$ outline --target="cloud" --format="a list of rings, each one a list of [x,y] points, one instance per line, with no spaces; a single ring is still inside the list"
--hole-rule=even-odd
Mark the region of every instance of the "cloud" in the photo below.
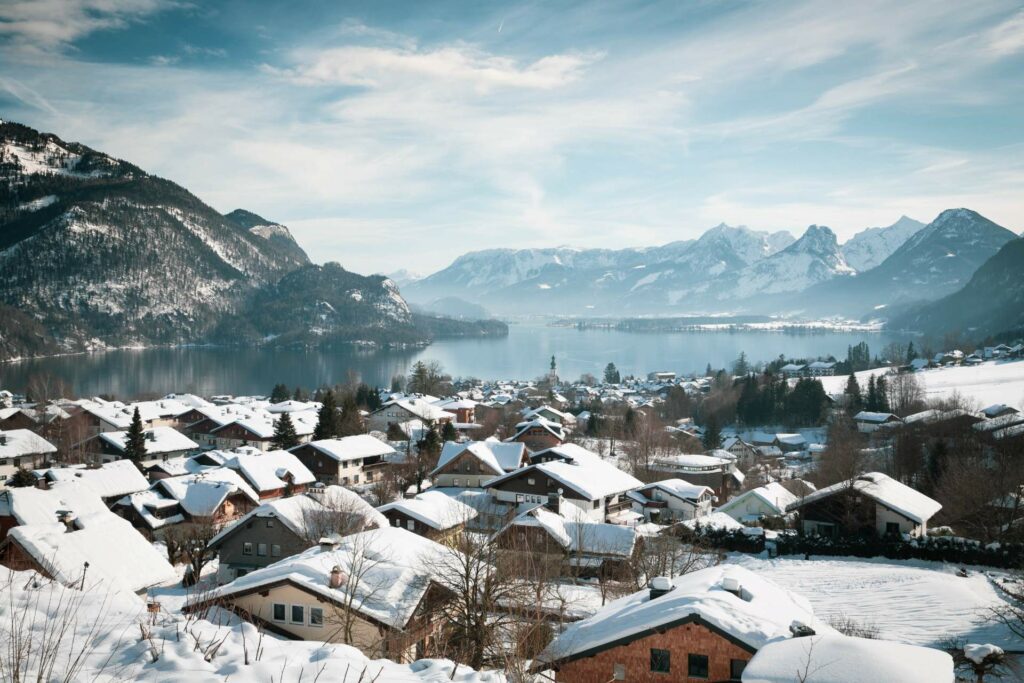
[[[0,3],[0,37],[6,37],[16,48],[33,52],[47,52],[65,49],[76,40],[96,31],[125,28],[130,22],[139,20],[174,5],[170,0],[10,0]]]

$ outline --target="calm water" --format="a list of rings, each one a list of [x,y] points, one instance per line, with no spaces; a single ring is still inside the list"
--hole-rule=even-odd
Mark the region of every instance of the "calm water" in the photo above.
[[[395,374],[405,374],[416,359],[437,360],[455,377],[530,379],[546,373],[551,355],[556,356],[560,376],[575,379],[586,371],[599,376],[608,362],[614,362],[623,375],[668,370],[684,373],[703,371],[707,364],[725,368],[744,350],[752,362],[774,359],[781,354],[797,357],[833,354],[842,359],[848,346],[866,340],[874,354],[887,342],[881,332],[821,332],[791,333],[752,331],[685,332],[653,334],[630,333],[607,330],[581,330],[532,325],[511,325],[508,338],[440,341],[424,349],[367,351],[352,349],[317,351],[207,348],[128,350],[0,364],[0,388],[23,389],[29,377],[40,372],[65,378],[81,396],[108,393],[126,399],[145,393],[192,392],[200,394],[267,394],[277,381],[309,388],[342,381],[353,371],[369,384],[387,385]]]

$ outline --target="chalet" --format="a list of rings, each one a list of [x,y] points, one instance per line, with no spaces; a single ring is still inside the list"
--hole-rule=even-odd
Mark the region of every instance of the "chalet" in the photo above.
[[[802,533],[834,537],[844,534],[908,535],[915,537],[925,537],[928,522],[942,507],[940,503],[882,473],[873,472],[860,475],[851,482],[841,482],[814,492],[789,505],[787,511],[799,511]]]
[[[639,535],[634,528],[612,524],[568,520],[538,505],[525,510],[514,518],[492,537],[492,542],[513,555],[528,554],[534,559],[523,564],[527,574],[532,570],[545,570],[557,562],[561,567],[563,575],[578,577],[621,578],[627,575],[635,553],[639,551],[641,544]]]
[[[747,663],[766,645],[808,634],[835,632],[827,625],[817,620],[808,602],[743,567],[722,564],[672,578],[655,577],[648,588],[605,605],[591,617],[567,626],[536,659],[533,670],[554,669],[557,682],[576,683],[617,680],[636,681],[678,680],[740,681]]]
[[[799,433],[776,433],[774,441],[771,445],[775,445],[784,453],[788,453],[802,451],[807,448],[807,442],[805,437]]]
[[[728,515],[737,521],[743,523],[755,522],[766,517],[780,517],[786,514],[789,506],[797,501],[798,497],[776,482],[769,482],[762,486],[746,491],[719,507],[717,511]]]
[[[217,552],[219,563],[218,582],[226,583],[256,570],[305,551],[322,537],[345,532],[354,533],[370,528],[381,528],[388,525],[387,520],[371,506],[352,492],[341,487],[331,486],[315,495],[298,495],[265,503],[247,513],[235,522],[225,527],[208,543],[208,547]]]
[[[175,427],[179,425],[178,416],[188,411],[191,406],[177,399],[164,399],[126,404],[119,402],[110,402],[94,399],[83,403],[82,407],[86,414],[86,422],[90,436],[105,432],[128,430],[136,410],[138,410],[143,426],[148,428],[161,427]]]
[[[759,454],[754,445],[753,445],[736,436],[725,437],[720,448],[736,456],[738,464],[744,468],[752,466],[757,460]]]
[[[12,429],[0,431],[0,490],[6,486],[6,481],[20,469],[31,469],[38,468],[48,457],[57,452],[57,447],[28,429]]]
[[[280,414],[258,413],[250,417],[243,417],[215,428],[209,433],[214,446],[222,450],[243,447],[252,447],[265,451],[273,449],[273,441],[276,420],[280,418]],[[290,417],[300,442],[307,442],[311,439],[317,423],[316,413],[311,410],[299,413],[291,413]]]
[[[646,521],[662,524],[666,524],[678,521],[703,517],[710,513],[715,492],[708,486],[696,485],[682,479],[674,478],[649,484],[627,494],[633,503],[633,509],[642,515]]]
[[[54,482],[51,489],[24,488],[5,490],[0,501],[0,528],[8,529],[0,544],[0,563],[14,571],[31,570],[68,586],[101,591],[127,591],[140,593],[153,586],[175,582],[178,576],[165,558],[129,524],[112,513],[88,485],[78,481]]]
[[[576,422],[576,417],[572,414],[558,410],[548,405],[543,405],[537,408],[522,410],[523,421],[530,421],[536,419],[542,419],[562,425],[564,428],[573,426]]]
[[[457,428],[462,429],[468,429],[476,427],[476,416],[475,412],[478,405],[478,401],[462,398],[454,398],[438,401],[434,405],[438,408],[450,413],[454,414],[454,422]]]
[[[651,464],[651,470],[667,473],[693,484],[710,487],[720,502],[728,501],[734,491],[743,486],[744,476],[736,467],[733,460],[714,455],[694,454],[675,455],[656,457]]]
[[[396,455],[396,451],[385,442],[370,435],[355,435],[341,438],[311,441],[290,450],[314,475],[318,481],[348,486],[370,483],[380,478],[382,469],[388,465],[388,459]]]
[[[402,499],[378,508],[378,512],[386,517],[390,526],[399,527],[441,543],[447,543],[456,539],[466,526],[477,514],[476,510],[439,491],[427,491],[417,495],[411,499]]]
[[[39,425],[29,412],[19,407],[11,407],[9,408],[0,408],[0,431],[5,431],[21,429],[27,429],[29,430],[37,428]]]
[[[505,441],[523,443],[530,452],[539,451],[552,448],[561,444],[565,441],[565,433],[561,424],[539,417],[519,423],[515,426],[516,432]]]
[[[876,431],[883,425],[894,423],[901,423],[902,421],[899,417],[891,413],[862,411],[853,416],[853,418],[858,430],[863,433],[871,433]]]
[[[439,426],[446,422],[456,421],[456,414],[443,409],[437,406],[423,398],[409,397],[385,403],[382,407],[370,413],[367,419],[367,427],[369,431],[376,431],[387,432],[392,425],[396,426],[411,420],[417,420]]]
[[[171,427],[159,426],[144,430],[145,446],[145,456],[140,463],[147,468],[159,462],[186,455],[198,449],[198,444]],[[102,463],[125,458],[127,431],[107,431],[90,438],[81,444],[81,448],[90,461]]]
[[[435,487],[481,488],[485,482],[520,468],[528,463],[524,444],[516,442],[501,442],[489,439],[485,441],[475,441],[462,443],[449,441],[445,443],[439,457],[437,466],[428,474]]]
[[[223,466],[238,472],[258,495],[261,501],[302,493],[307,487],[316,481],[316,477],[295,455],[287,451],[277,450],[276,451],[243,453],[234,454],[224,453],[226,457]]]
[[[542,504],[552,511],[571,519],[584,519],[597,522],[635,521],[639,516],[632,509],[632,501],[626,496],[627,492],[640,488],[643,483],[592,453],[573,444],[565,444],[557,448],[541,452],[540,456],[553,459],[538,462],[487,482],[485,486],[498,502],[507,506],[533,505]],[[557,452],[563,458],[554,458]]]
[[[326,541],[304,552],[252,572],[189,601],[183,609],[186,613],[203,612],[213,606],[223,606],[262,628],[284,638],[325,643],[345,643],[355,647],[371,658],[387,658],[404,663],[432,655],[433,640],[442,626],[433,607],[449,598],[450,594],[434,571],[449,551],[433,541],[400,528],[386,527],[348,536],[335,543]]]

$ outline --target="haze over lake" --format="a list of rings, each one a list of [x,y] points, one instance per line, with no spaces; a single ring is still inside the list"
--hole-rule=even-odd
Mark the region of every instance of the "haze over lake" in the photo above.
[[[310,389],[326,384],[345,381],[351,370],[369,384],[387,386],[395,374],[406,374],[415,360],[437,360],[455,377],[532,379],[546,373],[551,355],[556,357],[559,375],[573,380],[586,372],[599,376],[607,362],[614,362],[624,376],[666,369],[682,373],[702,372],[709,362],[713,367],[728,367],[743,350],[752,362],[773,360],[783,353],[791,359],[831,354],[843,360],[848,346],[866,340],[874,354],[889,340],[881,332],[816,330],[804,332],[752,331],[698,331],[650,334],[525,324],[512,326],[506,338],[441,340],[423,349],[377,349],[341,348],[321,350],[198,347],[127,350],[29,360],[0,365],[0,386],[21,390],[33,374],[48,373],[65,379],[77,395],[113,394],[121,400],[151,393],[190,392],[201,394],[266,394],[277,381]]]

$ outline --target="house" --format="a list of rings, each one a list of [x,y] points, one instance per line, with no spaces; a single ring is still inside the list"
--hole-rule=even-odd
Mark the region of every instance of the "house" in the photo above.
[[[815,618],[809,602],[744,568],[730,565],[718,565],[672,578],[655,577],[648,588],[605,605],[591,617],[569,625],[537,657],[533,670],[554,669],[557,682],[574,683],[620,680],[630,681],[693,680],[739,681],[748,662],[766,645],[795,638],[800,634],[833,633],[832,629]]]
[[[907,535],[923,538],[927,533],[927,523],[942,507],[940,503],[882,473],[873,472],[860,475],[851,482],[841,482],[814,492],[791,504],[786,510],[799,512],[803,533],[833,537],[846,533],[865,533],[882,535]]]
[[[13,429],[0,431],[0,489],[7,487],[5,482],[20,469],[35,469],[42,465],[47,457],[57,452],[57,448],[46,440],[28,429]]]
[[[250,416],[242,417],[212,429],[209,436],[214,446],[219,449],[226,450],[241,447],[253,447],[263,451],[272,450],[276,423],[282,413],[274,414],[266,412],[258,412]],[[317,423],[317,415],[315,411],[305,411],[289,414],[299,441],[306,442],[311,439]]]
[[[457,538],[469,521],[476,517],[477,510],[439,491],[425,491],[410,499],[402,499],[378,508],[378,512],[387,518],[389,526],[399,527],[441,543],[447,543]]]
[[[542,417],[538,417],[519,423],[515,426],[516,432],[505,441],[522,443],[532,452],[546,450],[562,444],[565,440],[565,431],[560,423],[550,421]]]
[[[795,378],[804,376],[807,366],[803,364],[795,364],[791,363],[785,365],[780,368],[780,372],[787,378]]]
[[[633,509],[642,515],[646,521],[662,524],[705,516],[710,513],[715,492],[708,486],[692,484],[682,479],[672,478],[646,485],[635,491],[630,492],[626,495],[633,501]]]
[[[956,679],[953,659],[949,653],[937,649],[883,640],[854,637],[835,633],[798,638],[790,638],[767,644],[756,653],[742,673],[742,683],[792,683],[795,679],[808,683],[848,683],[853,680],[870,681],[953,683]],[[794,672],[805,672],[805,675],[795,677]]]
[[[576,416],[570,413],[564,412],[554,408],[549,405],[543,405],[539,407],[531,409],[524,409],[522,413],[524,421],[529,421],[537,419],[542,419],[562,425],[564,427],[570,427],[576,424]]]
[[[214,606],[224,607],[268,631],[285,638],[323,643],[348,643],[372,658],[386,658],[401,662],[432,656],[432,640],[442,626],[433,607],[451,595],[434,572],[449,550],[429,539],[392,526],[347,536],[335,543],[328,540],[301,553],[254,571],[189,601],[182,610],[188,613],[202,613]]]
[[[0,408],[0,431],[6,431],[20,429],[33,429],[38,427],[39,425],[29,412],[19,407],[10,407],[6,408]]]
[[[733,491],[739,489],[743,484],[744,476],[735,466],[734,461],[713,455],[695,454],[656,457],[651,464],[650,469],[671,474],[692,484],[707,486],[711,488],[720,503],[730,499]]]
[[[143,491],[149,488],[150,484],[134,463],[128,460],[117,460],[97,466],[87,466],[83,465],[52,468],[39,472],[40,480],[38,485],[42,488],[49,488],[54,482],[69,481],[83,481],[99,495],[106,505],[111,506],[124,496]]]
[[[323,537],[338,534],[344,535],[387,526],[389,521],[353,492],[338,486],[329,486],[313,495],[298,495],[265,503],[247,513],[235,522],[225,527],[209,541],[208,547],[217,552],[219,563],[218,582],[226,583],[253,571],[305,551]]]
[[[737,436],[730,436],[722,440],[721,449],[726,451],[737,457],[737,464],[745,468],[752,466],[757,460],[758,456],[758,452],[755,446],[745,441],[741,438]]]
[[[226,457],[223,466],[239,472],[246,481],[257,493],[261,501],[302,493],[307,487],[316,481],[314,474],[292,453],[281,450],[262,452],[252,449],[252,452],[243,452],[235,454],[223,453]]]
[[[798,497],[776,482],[769,482],[762,486],[744,492],[719,507],[717,511],[728,515],[739,522],[746,523],[759,520],[765,517],[779,517],[785,515],[789,506],[797,501]]]
[[[805,437],[799,433],[776,433],[773,445],[777,446],[783,453],[788,453],[801,451],[807,449],[807,442]]]
[[[1001,403],[999,404],[990,405],[979,412],[987,419],[992,419],[1002,417],[1008,415],[1014,415],[1019,413],[1018,410],[1010,406]]]
[[[0,544],[0,564],[17,571],[30,569],[67,586],[96,591],[124,591],[141,593],[153,586],[172,583],[178,580],[176,572],[163,556],[127,522],[111,512],[89,485],[78,481],[53,482],[51,489],[21,488],[6,491],[0,505],[0,515],[9,517],[3,525],[9,529]]]
[[[376,431],[387,432],[392,425],[397,426],[408,421],[415,420],[434,424],[439,427],[446,422],[456,421],[456,414],[443,409],[423,398],[408,397],[387,402],[380,408],[370,413],[367,419],[367,425],[368,431]]]
[[[428,474],[435,487],[480,488],[484,482],[520,468],[528,463],[525,445],[518,442],[505,442],[489,439],[484,441],[458,442],[446,442],[440,453],[437,466]]]
[[[632,502],[625,494],[642,486],[642,482],[592,453],[574,444],[565,444],[535,454],[541,461],[489,481],[483,484],[499,503],[509,506],[543,504],[551,511],[572,519],[586,519],[597,522],[636,521],[639,517],[632,509]]]
[[[492,537],[492,541],[509,553],[510,561],[516,563],[515,556],[529,555],[533,560],[518,565],[528,574],[532,571],[545,571],[554,563],[560,564],[563,575],[578,577],[595,577],[619,579],[628,575],[634,554],[640,550],[640,536],[634,528],[613,524],[568,520],[540,505],[522,511]]]
[[[198,444],[173,428],[165,426],[158,426],[144,430],[145,446],[145,456],[140,463],[147,467],[166,460],[186,455],[198,449]],[[89,459],[98,463],[109,462],[125,458],[127,431],[106,431],[87,439],[81,446]]]
[[[478,401],[462,398],[455,398],[438,401],[433,405],[447,412],[454,414],[454,422],[457,428],[467,429],[476,426],[475,421],[476,417],[475,412],[478,405]]]
[[[880,412],[861,411],[852,417],[858,429],[861,433],[871,433],[878,430],[883,425],[903,422],[896,414]]]
[[[318,481],[348,486],[370,483],[380,478],[382,469],[387,466],[387,459],[398,455],[390,445],[370,435],[355,435],[341,438],[312,441],[289,450],[314,474]]]

